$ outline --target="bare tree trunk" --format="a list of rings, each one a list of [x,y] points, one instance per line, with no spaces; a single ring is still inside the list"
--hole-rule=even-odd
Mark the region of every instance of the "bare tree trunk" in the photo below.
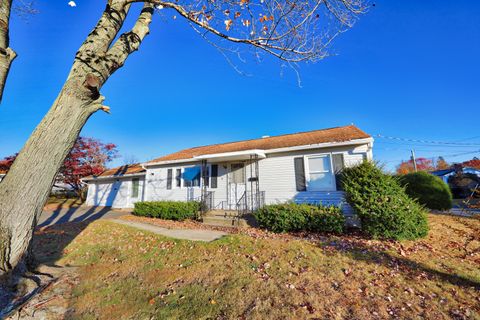
[[[33,228],[53,185],[55,177],[64,159],[75,142],[84,124],[91,114],[101,107],[92,99],[78,80],[72,79],[67,82],[51,109],[33,133],[18,156],[7,175],[0,185],[1,220],[3,232],[3,243],[8,243],[10,248],[4,248],[4,252],[0,252],[0,269],[8,270],[22,259],[31,239]]]
[[[104,13],[95,28],[77,53],[72,69],[61,91],[50,110],[32,134],[16,159],[5,178],[0,184],[0,274],[9,272],[25,258],[36,223],[53,185],[57,174],[64,160],[76,141],[82,128],[90,116],[99,109],[108,110],[102,103],[105,98],[100,95],[99,90],[112,73],[123,65],[129,54],[138,49],[141,42],[148,33],[153,9],[152,5],[146,4],[132,30],[124,34],[110,47],[126,17],[129,7],[124,0],[110,0]]]
[[[9,46],[9,24],[11,8],[12,0],[1,0],[0,7],[0,102],[1,102],[6,81],[10,68],[12,62],[15,58],[16,54]]]

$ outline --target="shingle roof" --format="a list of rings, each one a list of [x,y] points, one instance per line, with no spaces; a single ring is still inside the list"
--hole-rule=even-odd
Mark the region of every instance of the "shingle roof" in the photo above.
[[[110,169],[107,170],[98,175],[94,176],[89,176],[83,179],[91,179],[95,177],[119,176],[123,176],[124,175],[145,172],[145,169],[139,164],[132,164],[130,165],[126,165]]]
[[[321,143],[344,142],[359,139],[370,138],[371,136],[353,125],[337,127],[319,130],[282,135],[250,140],[203,146],[186,149],[164,156],[158,158],[148,162],[147,164],[163,161],[190,159],[197,156],[220,153],[232,152],[257,149],[264,150],[274,149],[288,147],[312,145]]]

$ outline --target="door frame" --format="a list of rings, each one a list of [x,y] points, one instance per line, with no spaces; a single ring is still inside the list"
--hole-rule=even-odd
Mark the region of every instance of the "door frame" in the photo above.
[[[238,194],[238,185],[243,185],[244,187],[244,193],[247,189],[246,176],[246,165],[245,161],[238,161],[234,162],[229,162],[227,165],[227,186],[226,184],[227,192],[227,203],[230,208],[231,209],[235,210],[236,209],[236,205],[239,199],[239,195],[240,197],[242,196]],[[233,173],[232,169],[232,165],[238,165],[240,164],[242,165],[243,177],[243,183],[233,183],[232,180],[232,173]],[[235,185],[235,199],[234,203],[232,203],[232,185]]]

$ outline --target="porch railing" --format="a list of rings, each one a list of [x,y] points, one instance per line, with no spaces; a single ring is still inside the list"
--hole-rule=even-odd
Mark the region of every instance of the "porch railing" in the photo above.
[[[250,191],[245,191],[237,203],[236,207],[239,217],[248,213],[251,213],[265,205],[265,191],[261,191],[257,193]]]
[[[199,196],[193,200],[199,202],[201,206],[200,210],[202,213],[206,213],[206,212],[215,208],[214,201],[214,191],[208,191],[203,195]]]
[[[240,217],[246,214],[248,210],[247,192],[244,192],[240,199],[239,200],[236,205],[236,208],[238,212],[238,216]]]

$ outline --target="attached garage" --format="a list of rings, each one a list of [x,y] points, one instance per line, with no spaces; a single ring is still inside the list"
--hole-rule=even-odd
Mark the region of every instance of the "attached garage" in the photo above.
[[[86,202],[87,206],[103,206],[117,208],[133,208],[135,202],[139,201],[143,201],[144,196],[145,174],[145,170],[139,165],[128,165],[106,171],[100,175],[89,177],[82,180],[88,184],[88,192]]]

